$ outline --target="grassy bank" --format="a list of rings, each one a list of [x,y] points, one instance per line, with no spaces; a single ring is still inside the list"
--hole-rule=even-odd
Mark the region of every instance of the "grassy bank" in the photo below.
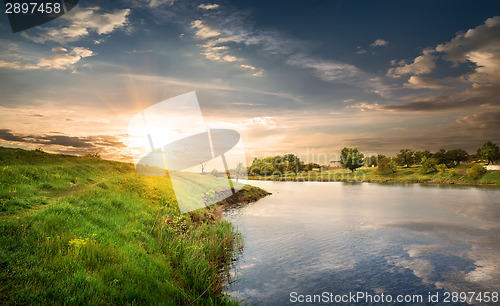
[[[395,173],[381,173],[377,168],[365,167],[359,169],[352,173],[350,170],[343,169],[331,170],[320,172],[308,172],[296,174],[290,173],[284,175],[260,176],[255,176],[249,177],[249,179],[260,180],[306,181],[333,181],[356,182],[395,183],[424,183],[447,184],[484,185],[496,186],[500,186],[500,170],[488,170],[485,174],[478,177],[471,177],[468,173],[474,164],[461,164],[454,168],[444,169],[444,171],[436,171],[424,174],[420,172],[420,166],[404,167],[398,167]]]
[[[241,242],[231,224],[219,218],[221,208],[216,206],[181,215],[169,180],[164,177],[147,177],[138,175],[131,164],[91,158],[68,156],[0,147],[0,303],[33,304],[64,303],[74,304],[93,303],[118,304],[127,303],[154,304],[234,304],[221,293],[228,274],[228,266]],[[193,175],[185,184],[217,186],[220,179],[207,175]],[[263,196],[264,192],[253,187],[245,187],[238,196],[241,200]]]

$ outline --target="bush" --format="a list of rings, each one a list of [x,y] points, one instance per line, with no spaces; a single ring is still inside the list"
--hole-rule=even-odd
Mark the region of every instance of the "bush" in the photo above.
[[[486,170],[483,165],[476,163],[467,171],[467,178],[471,180],[476,180],[482,177],[486,172]]]
[[[98,152],[90,154],[85,154],[86,159],[87,158],[90,158],[101,159],[101,157],[100,153],[96,153]]]

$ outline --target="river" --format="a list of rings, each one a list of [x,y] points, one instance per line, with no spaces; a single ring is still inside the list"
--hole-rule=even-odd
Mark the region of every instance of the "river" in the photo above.
[[[245,181],[269,191],[274,194],[249,205],[225,211],[225,217],[236,226],[243,236],[244,251],[232,270],[232,282],[227,291],[232,296],[251,305],[273,304],[279,305],[311,300],[319,304],[340,301],[356,305],[382,302],[381,298],[411,302],[433,302],[450,306],[451,302],[480,304],[488,298],[492,303],[500,290],[500,189],[465,186],[429,186],[417,184],[400,184],[346,183]]]

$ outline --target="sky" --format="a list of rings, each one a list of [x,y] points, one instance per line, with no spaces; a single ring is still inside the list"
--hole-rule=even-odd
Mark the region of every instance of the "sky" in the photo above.
[[[309,163],[320,155],[336,156],[343,147],[357,147],[361,152],[394,155],[401,149],[428,150],[462,148],[473,154],[486,141],[500,142],[500,1],[356,1],[311,0],[263,1],[258,0],[236,1],[138,0],[107,1],[80,0],[78,5],[61,17],[29,30],[12,33],[6,13],[0,13],[0,146],[34,149],[40,147],[46,151],[79,155],[98,152],[105,158],[131,161],[128,139],[128,123],[133,116],[155,103],[195,90],[206,125],[234,129],[240,133],[248,157],[292,153],[304,156]]]

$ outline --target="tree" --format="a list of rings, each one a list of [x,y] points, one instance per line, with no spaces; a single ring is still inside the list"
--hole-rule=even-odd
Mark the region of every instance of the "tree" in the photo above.
[[[447,160],[446,154],[446,150],[444,149],[440,149],[440,150],[433,154],[432,157],[436,159],[438,164],[446,164]]]
[[[272,174],[274,170],[272,166],[268,164],[262,164],[260,168],[260,174],[266,176],[270,175]]]
[[[466,161],[469,159],[469,155],[465,150],[461,149],[454,149],[446,151],[445,156],[445,164],[449,167],[454,167],[458,165],[462,162]]]
[[[408,168],[415,163],[415,152],[411,150],[407,149],[402,149],[397,155],[396,157],[398,162],[401,166],[405,166]]]
[[[284,160],[287,162],[288,162],[286,169],[288,171],[292,171],[296,174],[303,168],[303,164],[297,156],[293,154],[287,154],[284,156]]]
[[[366,166],[371,167],[376,167],[378,166],[378,162],[380,158],[385,157],[384,155],[379,154],[377,155],[370,155],[365,158]]]
[[[477,153],[478,157],[488,161],[488,166],[490,163],[490,161],[493,165],[494,161],[496,161],[500,159],[500,150],[498,146],[490,141],[487,141],[482,147],[478,148]]]
[[[204,174],[204,168],[205,170],[206,162],[205,164],[201,163],[200,162],[201,168],[201,174]]]
[[[362,167],[364,164],[364,155],[356,148],[348,148],[344,147],[341,152],[340,157],[340,161],[343,166],[344,167],[351,170],[353,172],[358,168]]]
[[[429,150],[426,150],[422,151],[417,151],[414,153],[415,163],[417,164],[421,164],[422,159],[425,157],[430,158],[432,155],[430,151]]]
[[[432,172],[435,172],[437,169],[437,160],[433,158],[429,158],[425,156],[424,156],[421,161],[421,166],[419,170],[420,173],[425,174]]]
[[[85,154],[85,157],[90,158],[102,159],[101,158],[101,157],[100,153],[96,152],[96,153],[89,154]]]
[[[236,177],[236,181],[238,181],[240,176],[245,176],[246,172],[246,170],[243,164],[244,163],[239,162],[236,167],[235,170]]]
[[[303,170],[305,171],[309,171],[315,168],[320,168],[321,166],[319,164],[315,163],[308,163],[304,165]]]
[[[397,163],[393,160],[385,156],[381,155],[379,155],[378,162],[377,171],[383,174],[395,173],[397,170]]]

